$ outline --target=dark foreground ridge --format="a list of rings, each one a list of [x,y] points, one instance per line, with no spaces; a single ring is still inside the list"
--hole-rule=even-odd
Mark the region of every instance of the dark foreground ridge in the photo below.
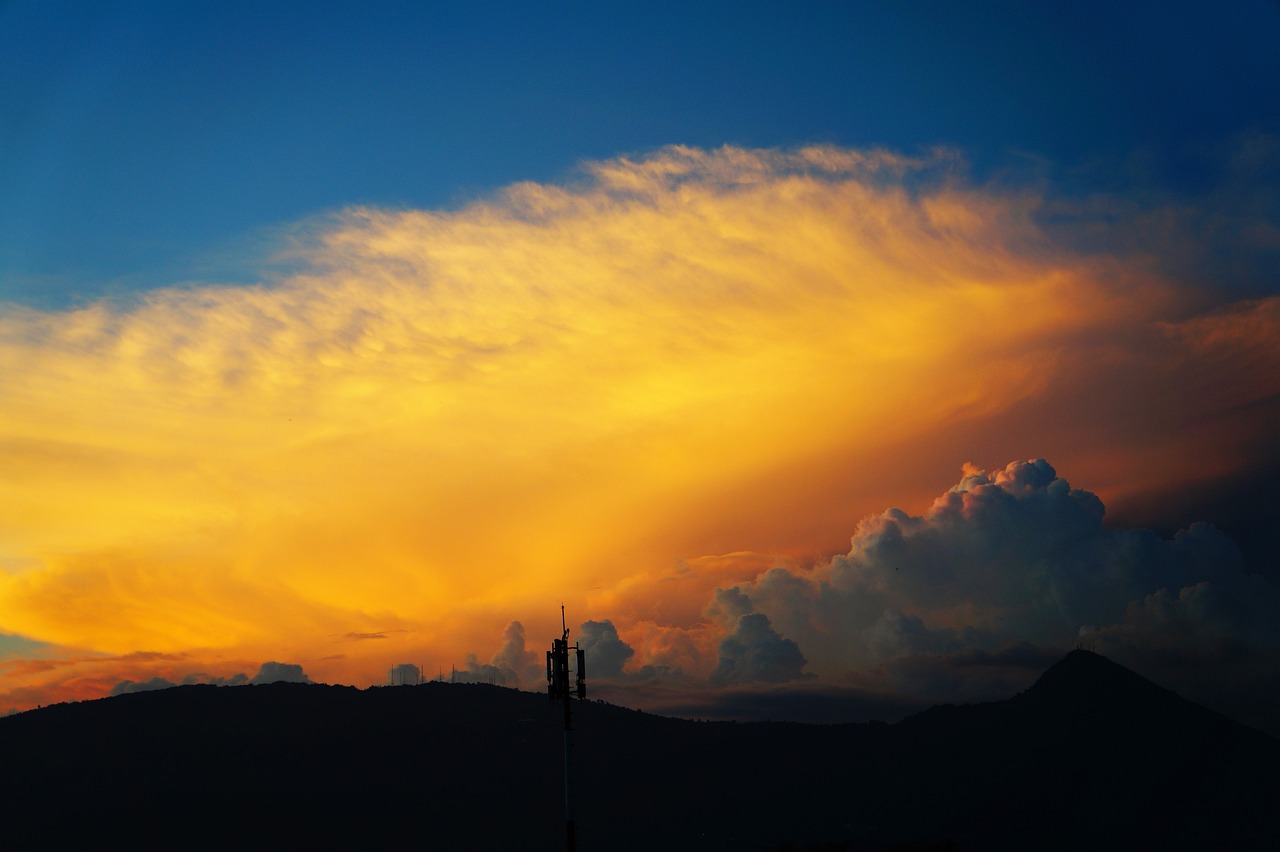
[[[576,707],[577,822],[579,850],[699,850],[1280,849],[1280,741],[1199,707],[1095,654],[1074,650],[1019,696],[989,704],[936,707],[895,724],[812,726],[782,723],[715,723],[670,719],[594,702]],[[0,800],[5,848],[55,848],[104,842],[131,848],[296,848],[563,849],[563,786],[560,717],[543,695],[483,685],[440,684],[374,689],[280,683],[239,687],[189,686],[50,707],[0,720]]]

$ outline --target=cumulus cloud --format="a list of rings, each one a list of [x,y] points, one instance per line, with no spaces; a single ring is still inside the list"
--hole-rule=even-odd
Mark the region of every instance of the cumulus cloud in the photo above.
[[[578,643],[584,650],[588,673],[591,678],[615,678],[622,675],[624,666],[635,654],[635,650],[620,638],[612,621],[606,619],[599,621],[590,620],[583,623],[580,628]]]
[[[998,472],[970,471],[920,516],[893,508],[859,522],[848,550],[809,575],[776,568],[734,589],[758,611],[766,612],[805,647],[820,648],[823,661],[862,665],[904,654],[938,654],[977,644],[989,648],[1008,638],[1060,646],[1072,643],[1081,625],[1118,622],[1130,602],[1162,588],[1180,589],[1190,583],[1240,574],[1240,555],[1233,542],[1209,525],[1196,525],[1169,540],[1145,530],[1105,529],[1103,504],[1095,494],[1069,486],[1045,460],[1013,462]]]
[[[715,619],[738,618],[736,630],[724,638],[713,681],[728,681],[753,643],[743,639],[744,624],[752,628],[759,647],[779,649],[773,623],[794,643],[792,661],[803,651],[828,677],[857,672],[860,684],[914,695],[992,697],[1034,673],[1043,663],[1081,641],[1141,667],[1169,659],[1195,660],[1221,682],[1233,669],[1243,676],[1280,655],[1280,588],[1263,577],[1245,573],[1236,544],[1212,526],[1198,523],[1166,539],[1144,529],[1105,528],[1103,503],[1094,493],[1071,487],[1046,460],[1016,461],[993,473],[967,466],[960,481],[937,499],[922,516],[891,508],[858,523],[849,551],[808,572],[774,568],[749,582],[718,590],[707,611]],[[1198,674],[1170,672],[1173,684],[1196,685]]]
[[[522,682],[533,680],[538,656],[525,647],[526,642],[523,624],[518,621],[510,621],[504,629],[500,648],[492,656],[489,663],[482,663],[475,654],[467,654],[465,666],[462,670],[454,670],[452,677],[456,682],[474,682],[519,687]]]
[[[246,674],[238,673],[229,677],[213,676],[203,673],[191,673],[182,676],[178,682],[158,676],[139,682],[126,679],[114,685],[108,694],[112,696],[130,693],[164,689],[179,685],[194,685],[199,684],[219,686],[243,686],[251,682]],[[252,683],[266,683],[281,680],[300,682],[310,682],[301,672],[301,667],[267,662]],[[277,668],[267,670],[268,666]]]
[[[730,627],[736,624],[741,617],[752,612],[752,604],[750,598],[737,587],[715,589],[714,598],[705,611],[713,620]]]
[[[793,680],[804,676],[801,670],[807,662],[795,642],[780,636],[771,626],[768,617],[759,613],[745,613],[738,618],[734,630],[721,641],[719,648],[719,661],[710,678],[712,684],[721,685],[734,683],[777,682]]]
[[[271,661],[262,663],[257,673],[248,682],[255,685],[279,682],[300,683],[312,683],[311,679],[304,673],[301,665]]]
[[[526,674],[533,667],[537,659],[535,653],[525,648],[526,642],[524,628],[520,621],[512,621],[504,629],[501,646],[491,659],[491,664],[496,667],[513,686],[519,686],[522,674]]]

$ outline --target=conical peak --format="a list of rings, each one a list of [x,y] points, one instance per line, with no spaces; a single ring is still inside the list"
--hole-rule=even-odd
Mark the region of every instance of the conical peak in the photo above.
[[[1168,697],[1172,694],[1138,674],[1094,652],[1076,648],[1048,669],[1025,694],[1037,700],[1049,700],[1072,704],[1101,702],[1122,699],[1128,703],[1141,696],[1148,696],[1152,699]]]

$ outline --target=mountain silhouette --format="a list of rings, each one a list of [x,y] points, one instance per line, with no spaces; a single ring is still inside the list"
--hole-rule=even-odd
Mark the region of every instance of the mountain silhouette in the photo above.
[[[577,846],[581,850],[724,849],[799,850],[1180,849],[1275,849],[1280,841],[1280,741],[1200,707],[1096,654],[1073,650],[1023,693],[996,703],[937,706],[892,725],[701,722],[667,718],[591,701],[575,703]],[[136,848],[402,848],[555,850],[563,848],[562,712],[541,694],[476,684],[369,688],[279,683],[236,687],[188,686],[49,707],[0,719],[0,804],[5,848],[49,848],[110,842]]]

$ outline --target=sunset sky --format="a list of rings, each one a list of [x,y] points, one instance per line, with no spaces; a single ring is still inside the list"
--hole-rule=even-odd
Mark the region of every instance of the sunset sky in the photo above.
[[[1280,77],[1280,6],[1262,1],[1221,4],[985,3],[637,4],[605,10],[584,4],[12,3],[0,5],[0,713],[151,686],[286,676],[368,687],[399,663],[536,690],[563,603],[602,697],[681,715],[861,720],[931,703],[1012,695],[1079,641],[1183,694],[1257,725],[1280,716]]]

